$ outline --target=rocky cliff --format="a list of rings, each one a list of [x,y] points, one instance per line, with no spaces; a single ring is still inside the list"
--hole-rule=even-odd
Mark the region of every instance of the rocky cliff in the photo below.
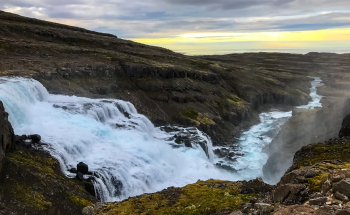
[[[0,156],[0,175],[2,171],[3,161],[4,158],[6,153],[10,151],[15,149],[15,140],[14,131],[9,121],[8,120],[8,114],[5,110],[2,102],[0,100],[0,135],[1,139]]]

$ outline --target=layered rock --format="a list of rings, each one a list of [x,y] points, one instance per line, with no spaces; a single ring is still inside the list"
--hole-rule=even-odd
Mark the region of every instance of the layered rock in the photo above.
[[[0,152],[0,174],[1,172],[3,160],[5,156],[6,152],[10,151],[15,149],[15,140],[14,131],[12,127],[12,126],[8,120],[9,115],[5,110],[2,102],[0,100],[0,139],[1,143]]]

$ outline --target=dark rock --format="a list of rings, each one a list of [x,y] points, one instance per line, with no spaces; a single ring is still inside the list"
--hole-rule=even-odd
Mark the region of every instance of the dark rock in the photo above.
[[[16,147],[15,142],[15,138],[14,131],[9,121],[8,120],[8,114],[5,110],[3,106],[3,103],[0,101],[0,148],[0,171],[1,173],[2,165],[2,161],[5,155],[6,151],[14,150]]]
[[[184,142],[185,146],[191,148],[192,147],[190,139],[185,139]]]
[[[84,178],[82,173],[80,172],[78,172],[76,176],[77,179],[81,181],[84,181]]]
[[[339,133],[339,137],[343,137],[350,136],[350,114],[348,114],[343,120],[341,129],[340,129]]]
[[[333,192],[338,192],[345,195],[349,198],[350,198],[350,178],[346,178],[334,184],[333,185]]]
[[[309,200],[309,204],[312,205],[321,205],[326,203],[327,201],[327,197],[319,197],[321,198],[311,199]]]
[[[33,140],[32,141],[32,143],[39,143],[41,140],[41,136],[37,134],[32,134],[34,135],[29,135],[28,138],[29,139]]]
[[[279,202],[290,205],[292,204],[296,204],[305,202],[308,198],[309,194],[308,190],[304,184],[286,184],[277,187],[273,195],[274,196],[274,200],[275,202]]]
[[[272,191],[272,186],[269,185],[265,183],[264,182],[261,178],[256,178],[256,179],[248,181],[249,182],[243,181],[241,188],[244,193],[245,194],[254,193],[258,194],[263,193],[267,193],[271,191]]]
[[[73,173],[77,173],[77,169],[76,168],[72,168],[68,170],[69,172]]]
[[[81,162],[77,164],[77,171],[82,173],[83,174],[87,174],[88,172],[88,165],[82,162]]]
[[[24,140],[26,140],[30,138],[26,135],[21,135],[21,139]]]
[[[168,123],[166,121],[159,119],[155,119],[157,120],[153,120],[152,123],[153,123],[155,127],[166,126]]]
[[[349,200],[349,198],[343,194],[342,194],[338,192],[337,191],[334,195],[334,197],[344,202],[348,202]]]
[[[86,181],[85,180],[84,185],[85,190],[93,196],[97,195],[95,194],[95,190],[93,182]]]

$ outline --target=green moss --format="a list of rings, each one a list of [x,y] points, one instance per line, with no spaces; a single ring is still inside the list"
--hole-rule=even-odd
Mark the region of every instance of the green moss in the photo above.
[[[309,182],[309,189],[313,191],[318,192],[320,191],[320,186],[323,181],[328,177],[329,173],[323,173],[318,176],[314,177],[310,179],[309,178],[308,184]]]
[[[56,165],[57,161],[52,158],[47,158],[39,156],[34,156],[28,153],[26,153],[22,151],[17,151],[7,155],[7,157],[10,161],[14,163],[32,168],[36,168],[40,172],[44,174],[50,175],[52,177],[56,178],[58,177],[50,166]]]
[[[193,215],[211,214],[226,208],[233,210],[237,209],[250,200],[256,194],[240,194],[240,189],[235,182],[212,180],[200,181],[194,184],[187,185],[181,189],[181,193],[174,204],[169,204],[170,200],[168,196],[165,196],[160,193],[145,195],[138,197],[131,198],[122,202],[112,203],[106,206],[106,208],[101,214],[107,215],[120,214],[146,214],[182,215],[186,214]],[[223,189],[216,188],[214,187],[220,187]]]
[[[310,147],[309,151],[313,153],[311,154],[310,154],[306,157],[300,160],[296,165],[297,168],[300,168],[304,166],[311,166],[324,160],[336,160],[338,159],[343,161],[344,162],[350,162],[350,143],[339,145],[328,146],[327,147],[325,143],[319,143],[317,144],[313,144],[311,149]]]
[[[192,108],[190,108],[180,113],[181,116],[189,119],[197,125],[195,126],[198,126],[202,124],[205,125],[215,125],[215,122],[211,119],[209,118],[208,114],[203,114]]]
[[[246,106],[247,102],[246,102],[237,96],[237,95],[232,94],[228,95],[224,96],[224,97],[226,100],[227,101],[231,104],[235,106],[237,108],[242,108]]]
[[[184,117],[195,120],[199,116],[199,112],[196,110],[192,108],[190,108],[180,113],[180,115],[182,115]]]
[[[14,186],[14,189],[12,194],[14,198],[20,202],[23,206],[28,207],[34,207],[40,210],[44,210],[48,207],[52,207],[52,203],[45,200],[44,196],[41,194],[37,192],[32,190],[30,187],[26,187],[22,185],[16,184],[18,185]]]
[[[85,199],[80,198],[74,195],[71,196],[71,201],[78,205],[81,205],[85,207],[92,205],[93,203]]]

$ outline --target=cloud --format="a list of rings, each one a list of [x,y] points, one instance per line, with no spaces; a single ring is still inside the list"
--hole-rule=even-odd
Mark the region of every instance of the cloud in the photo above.
[[[350,20],[350,12],[345,10],[350,7],[350,0],[228,0],[133,0],[132,2],[125,0],[39,0],[0,0],[0,9],[32,17],[69,24],[73,24],[89,29],[112,33],[124,38],[139,38],[143,37],[152,38],[166,37],[170,38],[190,32],[245,32],[270,31],[313,30],[335,28],[343,28],[349,26]]]

